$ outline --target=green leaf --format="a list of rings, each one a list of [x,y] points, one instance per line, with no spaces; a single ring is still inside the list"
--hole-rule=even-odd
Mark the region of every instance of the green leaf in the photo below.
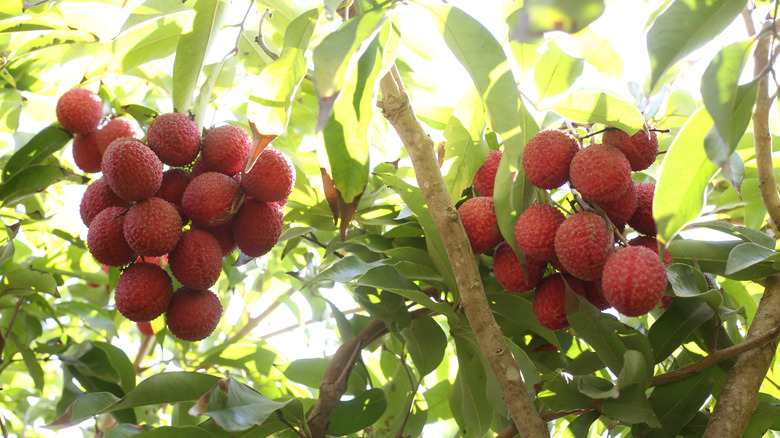
[[[575,379],[579,391],[590,398],[595,399],[602,399],[617,398],[620,393],[618,386],[613,383],[612,381],[595,376],[582,376],[582,377]]]
[[[18,55],[46,48],[51,46],[64,45],[78,43],[92,43],[98,41],[98,37],[93,33],[81,30],[69,30],[55,30],[47,32],[28,41],[18,47],[11,45],[8,49],[15,52]]]
[[[194,92],[209,49],[216,36],[217,32],[221,27],[227,8],[226,0],[199,0],[194,6],[195,16],[193,20],[191,30],[181,35],[177,45],[172,77],[172,93],[174,109],[180,112],[187,112],[190,108]]]
[[[669,68],[694,50],[709,42],[726,28],[737,16],[745,6],[746,0],[675,0],[661,15],[656,18],[647,35],[647,48],[650,56],[651,74],[650,90],[655,88],[656,83]]]
[[[704,402],[710,395],[711,389],[715,382],[715,374],[712,367],[697,375],[655,388],[649,398],[652,408],[661,424],[654,429],[649,429],[643,426],[639,430],[647,431],[647,435],[641,435],[650,438],[658,438],[676,436],[682,428],[699,410]]]
[[[71,135],[62,129],[56,126],[50,126],[43,129],[12,155],[8,160],[3,170],[3,177],[2,179],[5,185],[11,176],[30,166],[38,164],[66,145],[71,138]]]
[[[743,270],[778,254],[777,252],[760,245],[753,243],[743,243],[735,247],[729,254],[725,270],[725,275],[730,275]]]
[[[652,378],[653,363],[645,355],[638,351],[630,349],[624,353],[624,364],[618,376],[617,387],[623,389],[633,384],[638,384],[642,387],[646,387],[650,382]]]
[[[389,263],[392,261],[385,259],[371,263],[367,263],[363,261],[355,255],[349,255],[334,263],[322,271],[308,282],[304,286],[308,286],[320,281],[332,281],[340,283],[348,282],[364,274],[373,267]]]
[[[0,33],[15,32],[22,32],[42,30],[64,30],[68,29],[68,24],[64,21],[56,17],[50,16],[26,16],[24,17],[14,17],[0,20]]]
[[[483,436],[490,427],[492,416],[492,408],[486,396],[486,374],[481,358],[481,353],[467,338],[460,336],[454,336],[459,366],[454,386],[460,388],[456,397],[450,396],[450,407],[454,414],[456,410],[462,418],[461,428],[469,436]]]
[[[618,80],[622,78],[624,63],[622,58],[618,55],[610,42],[593,31],[590,27],[587,27],[576,34],[572,35],[572,39],[577,45],[579,50],[579,54],[584,57],[585,61],[594,66],[601,74]]]
[[[562,348],[559,340],[554,331],[548,329],[542,326],[534,315],[531,300],[523,298],[523,296],[518,294],[502,293],[492,293],[487,295],[488,302],[493,312],[503,316],[522,327],[535,333],[557,347]]]
[[[379,388],[373,388],[362,393],[351,400],[339,402],[329,419],[326,431],[329,435],[336,436],[344,436],[356,433],[363,429],[369,427],[381,418],[387,408],[387,401],[383,390]]]
[[[665,311],[653,324],[648,333],[648,339],[653,348],[654,356],[654,363],[659,363],[669,357],[679,346],[683,344],[693,332],[705,322],[714,316],[714,311],[707,303],[699,299],[677,297]]]
[[[447,346],[447,337],[437,322],[432,318],[428,316],[424,316],[415,320],[412,324],[401,331],[401,334],[406,342],[406,347],[412,360],[416,367],[421,378],[425,376],[437,368],[444,357]]]
[[[0,188],[0,198],[4,207],[18,202],[27,197],[45,190],[53,184],[60,181],[71,180],[78,181],[83,179],[68,169],[55,165],[50,165],[43,164],[26,167],[5,180]]]
[[[586,123],[599,123],[616,127],[631,135],[644,128],[645,122],[641,112],[633,105],[620,98],[604,92],[586,91],[579,91],[570,93],[558,98],[542,102],[539,108],[554,111],[564,117],[574,121]]]
[[[407,327],[412,321],[411,316],[406,307],[404,297],[386,290],[381,290],[371,287],[360,286],[354,289],[355,299],[372,317],[383,321],[390,330],[395,331]]]
[[[0,281],[0,297],[7,295],[20,296],[41,293],[59,297],[56,279],[49,273],[30,268],[20,268],[6,273]]]
[[[107,407],[100,412],[112,412],[117,410],[157,404],[174,403],[197,400],[212,388],[220,379],[216,376],[193,372],[166,372],[153,375],[139,382],[137,386],[126,394],[122,399]]]
[[[329,358],[302,358],[289,363],[283,372],[284,376],[294,382],[300,383],[314,389],[318,389],[321,383],[326,370],[330,362]],[[357,394],[362,393],[365,389],[365,382],[354,372],[350,374],[348,382],[348,394]]]
[[[193,6],[189,3],[184,3],[179,0],[146,0],[145,2],[134,9],[122,26],[120,33],[145,22],[163,17],[170,16],[178,12],[190,10]]]
[[[44,388],[45,382],[43,369],[35,356],[35,355],[28,345],[21,343],[15,334],[11,333],[11,338],[22,357],[23,362],[27,369],[29,375],[32,379],[35,387],[40,393],[44,393]]]
[[[139,432],[135,427],[131,427],[132,435],[127,435],[136,438],[217,438],[217,435],[201,427],[195,426],[164,426],[146,430]],[[123,425],[116,425],[106,430],[104,434],[104,438],[116,438],[123,437],[126,435],[113,435],[111,431]],[[118,431],[114,433],[120,433]]]
[[[652,209],[656,223],[658,240],[665,244],[686,225],[700,214],[704,204],[704,192],[707,185],[717,171],[717,167],[707,158],[703,145],[703,139],[714,123],[703,106],[690,117],[676,137],[665,155],[659,179],[656,186]]]
[[[630,424],[639,423],[645,423],[652,427],[661,427],[661,424],[655,414],[652,407],[645,394],[643,387],[635,384],[621,390],[619,398],[613,399],[608,399],[603,402],[601,406],[601,412],[607,416]]]
[[[0,89],[0,131],[15,133],[19,126],[19,120],[23,109],[21,93],[18,90]],[[4,76],[2,72],[8,73],[5,69],[0,72],[0,77],[11,79],[10,85],[16,87],[15,82],[10,74]]]
[[[574,33],[584,28],[599,17],[604,11],[604,0],[526,0],[521,8],[511,14],[507,19],[510,29],[510,35],[512,39],[522,42],[542,37],[545,32],[554,31],[562,31],[570,33]]]
[[[468,87],[467,91],[462,96],[457,107],[448,121],[444,131],[444,136],[446,140],[442,170],[445,186],[453,203],[457,202],[464,190],[472,185],[473,178],[477,170],[486,159],[488,151],[485,143],[479,142],[486,125],[484,109],[480,97],[473,87]]]
[[[386,265],[380,265],[370,269],[358,279],[357,284],[377,288],[386,289],[403,297],[432,310],[437,313],[443,314],[449,318],[457,319],[449,304],[444,302],[435,302],[429,297],[421,291],[417,285],[410,281],[398,271],[395,267]]]
[[[718,291],[710,290],[705,278],[698,268],[678,263],[673,263],[667,267],[667,274],[668,280],[675,294],[680,297],[694,297],[702,299],[709,304],[714,311],[718,310],[723,301],[723,298]]]
[[[89,418],[99,414],[105,409],[120,400],[115,395],[108,392],[96,392],[86,394],[71,404],[64,413],[44,427],[51,429],[59,429],[69,427],[80,423]]]
[[[752,242],[769,249],[774,249],[776,245],[775,239],[771,236],[760,230],[718,221],[711,221],[707,222],[698,222],[690,225],[688,228],[705,228],[715,230],[742,239],[747,242]]]
[[[547,49],[542,55],[537,62],[534,68],[534,78],[538,91],[539,99],[558,95],[569,89],[577,78],[582,74],[584,59],[580,58],[575,58],[566,54],[557,44],[555,39],[548,43]]]
[[[669,250],[674,259],[675,263],[682,263],[693,266],[698,265],[702,271],[722,276],[726,276],[725,272],[730,252],[737,246],[745,242],[741,240],[717,241],[703,241],[684,239],[674,239],[669,246]],[[756,263],[750,267],[727,276],[731,279],[742,281],[764,278],[775,274],[780,271],[770,260]]]

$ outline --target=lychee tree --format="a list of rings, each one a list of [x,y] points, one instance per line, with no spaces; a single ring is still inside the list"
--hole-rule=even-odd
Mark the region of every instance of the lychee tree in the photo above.
[[[98,2],[5,0],[0,3],[0,207],[5,233],[0,241],[0,433],[4,436],[324,437],[329,436],[516,436],[759,437],[780,431],[780,369],[774,360],[780,326],[780,268],[777,247],[780,200],[773,161],[777,87],[773,68],[778,52],[777,2],[724,0],[651,2],[551,1],[450,2],[151,0]],[[639,56],[624,51],[628,39]]]

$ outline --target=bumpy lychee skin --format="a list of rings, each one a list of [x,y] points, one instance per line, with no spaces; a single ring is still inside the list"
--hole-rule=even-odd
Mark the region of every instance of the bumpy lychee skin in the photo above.
[[[218,296],[210,290],[195,290],[183,287],[176,290],[166,312],[166,324],[171,333],[181,340],[193,342],[202,340],[211,335],[217,326],[221,317],[222,307]]]
[[[601,144],[594,144],[578,152],[572,160],[570,165],[569,172],[572,184],[583,197],[595,202],[606,202],[614,200],[623,194],[630,182],[631,167],[628,161],[621,151],[613,147]]]
[[[493,258],[492,265],[494,274],[499,284],[510,293],[522,293],[527,292],[535,288],[541,280],[547,263],[538,260],[526,254],[525,260],[527,276],[524,274],[523,267],[512,249],[507,242],[502,242],[496,249]]]
[[[500,160],[502,156],[502,151],[495,150],[491,150],[488,155],[484,163],[477,170],[472,181],[472,186],[475,192],[480,196],[492,197],[496,175]]]
[[[185,189],[194,178],[191,172],[183,169],[173,168],[164,171],[160,189],[153,195],[167,201],[174,205],[182,218],[182,223],[185,224],[189,221],[182,208],[182,199]]]
[[[203,159],[206,165],[214,171],[229,175],[233,175],[241,171],[245,161],[249,154],[252,144],[251,137],[243,127],[232,125],[223,125],[210,130],[203,139],[202,152]]]
[[[236,241],[233,235],[232,227],[233,217],[231,220],[219,225],[210,227],[198,228],[213,235],[219,243],[222,252],[222,256],[225,257],[234,251],[237,247]]]
[[[291,160],[286,154],[272,147],[267,147],[260,155],[251,169],[241,178],[241,185],[251,197],[259,201],[270,202],[282,201],[289,196],[295,184],[295,169]]]
[[[84,224],[88,227],[96,215],[106,208],[113,206],[122,207],[126,209],[130,207],[130,203],[116,195],[111,189],[105,177],[101,177],[90,184],[85,191],[80,202],[80,215]]]
[[[514,234],[518,247],[526,254],[540,260],[552,260],[555,256],[554,241],[557,230],[561,223],[564,221],[565,217],[558,209],[548,204],[537,204],[529,207],[519,216],[514,229]]]
[[[503,241],[503,237],[498,226],[494,205],[494,201],[492,197],[475,197],[467,200],[457,209],[462,223],[471,244],[472,249],[475,254],[481,254],[490,251]]]
[[[115,299],[117,310],[128,319],[135,322],[147,322],[155,319],[166,311],[173,295],[172,280],[165,270],[152,263],[133,263],[119,277],[115,290]]]
[[[172,204],[160,198],[153,197],[133,205],[125,216],[124,231],[125,238],[132,249],[142,256],[156,257],[169,253],[176,245],[182,233],[182,222],[179,214]]]
[[[234,210],[241,194],[240,186],[234,179],[224,174],[216,172],[208,172],[194,178],[186,188],[182,196],[182,207],[186,215],[192,220],[193,224],[200,226],[214,226],[226,222],[235,212]]]
[[[58,100],[56,107],[56,117],[63,129],[72,133],[78,133],[82,134],[94,131],[97,129],[103,115],[102,106],[102,102],[99,96],[91,91],[83,88],[76,87],[71,89],[63,94]]]
[[[582,280],[589,281],[600,278],[602,270],[611,250],[611,235],[604,219],[594,213],[586,212],[578,212],[564,220],[559,227],[554,240],[555,252],[564,269],[572,275]]]
[[[629,246],[642,246],[648,248],[652,250],[658,255],[660,248],[660,244],[655,237],[647,236],[638,236],[628,241]],[[663,260],[664,265],[668,265],[673,263],[673,258],[669,251],[665,251],[664,255]]]
[[[214,285],[218,279],[222,268],[222,260],[221,249],[217,240],[210,234],[202,230],[190,229],[182,234],[174,250],[169,253],[168,260],[171,271],[175,278],[185,286],[194,289],[207,289]]]
[[[627,316],[639,316],[645,314],[658,305],[664,295],[667,283],[666,269],[656,253],[650,249],[639,246],[630,246],[621,249],[611,255],[604,267],[604,272],[601,280],[605,298],[620,313]]]
[[[618,197],[611,201],[604,201],[597,204],[603,209],[612,223],[617,226],[623,226],[634,213],[638,204],[637,192],[636,185],[633,181],[629,180],[629,184],[623,193]]]
[[[150,322],[137,322],[137,327],[140,333],[145,336],[154,336],[154,330]]]
[[[532,303],[534,315],[542,326],[551,330],[564,330],[570,326],[566,318],[565,304],[566,290],[567,285],[576,293],[582,296],[586,294],[581,282],[575,278],[567,275],[558,274],[554,274],[543,279],[536,289]]]
[[[96,260],[105,265],[118,267],[126,265],[134,261],[139,256],[136,252],[132,250],[125,240],[123,231],[124,215],[126,209],[122,207],[108,207],[95,216],[89,227],[87,238],[87,244],[89,251]]]
[[[641,130],[630,136],[622,130],[613,129],[607,131],[602,134],[602,143],[608,145],[612,146],[622,151],[629,161],[633,171],[641,171],[650,167],[655,161],[658,154],[658,141],[655,131],[646,132]]]
[[[611,306],[604,296],[603,289],[601,285],[601,280],[587,281],[582,282],[585,292],[585,296],[588,301],[600,310],[605,310]]]
[[[638,204],[634,213],[628,221],[628,224],[639,233],[651,236],[655,236],[657,232],[655,220],[654,221],[652,207],[655,188],[655,183],[641,183],[637,185],[637,194]]]
[[[199,155],[193,164],[191,172],[194,178],[204,173],[212,171],[205,162],[202,156],[203,155]]]
[[[283,227],[283,216],[282,209],[274,203],[268,203],[252,199],[247,199],[233,220],[232,229],[233,236],[238,247],[245,255],[252,257],[259,257],[269,252],[278,241]]]
[[[157,156],[143,143],[139,140],[125,137],[116,140],[109,145],[102,158],[102,167],[104,175],[112,189],[120,197],[128,201],[140,201],[150,197],[159,189],[162,180],[163,166]]]
[[[193,162],[198,154],[201,142],[201,137],[196,123],[185,115],[180,113],[170,113],[157,116],[150,124],[147,131],[147,141],[150,147],[160,158],[162,162],[171,166],[184,166]]]
[[[104,154],[106,149],[110,143],[119,138],[126,137],[140,139],[143,135],[143,133],[134,120],[122,117],[112,119],[96,132],[97,140],[97,146],[101,155]]]
[[[556,189],[569,181],[569,170],[571,161],[580,148],[577,142],[566,130],[548,129],[540,132],[533,136],[525,146],[522,159],[522,166],[528,180],[536,187],[544,189]]]
[[[84,134],[76,134],[73,141],[73,147],[72,151],[75,164],[83,171],[87,173],[101,172],[101,160],[102,156],[98,148],[96,132],[91,132]]]

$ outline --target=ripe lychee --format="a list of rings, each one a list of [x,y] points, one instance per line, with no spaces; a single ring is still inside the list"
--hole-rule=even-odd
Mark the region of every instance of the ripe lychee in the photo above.
[[[573,158],[580,148],[577,142],[566,130],[548,129],[534,135],[525,146],[522,159],[522,166],[528,180],[536,187],[544,189],[556,189],[568,181],[570,164]]]
[[[495,277],[499,284],[510,293],[522,293],[527,292],[535,288],[542,278],[547,263],[538,260],[527,254],[525,258],[527,275],[524,274],[523,267],[513,250],[507,242],[502,242],[496,249],[493,257],[492,266]]]
[[[224,125],[212,129],[207,133],[203,139],[202,150],[201,154],[205,163],[211,170],[229,175],[233,175],[242,170],[244,163],[249,155],[252,144],[251,137],[244,128],[234,125]]]
[[[262,152],[250,170],[241,178],[241,185],[247,192],[251,196],[258,201],[273,202],[284,200],[289,196],[295,184],[296,175],[293,163],[287,155],[275,148],[267,147]]]
[[[603,290],[601,284],[601,280],[587,281],[582,282],[585,292],[585,296],[588,301],[600,310],[605,310],[611,306],[604,296]]]
[[[185,115],[180,113],[170,113],[156,116],[147,129],[147,141],[150,147],[159,157],[162,162],[169,165],[178,167],[187,165],[193,162],[198,154],[201,142],[200,132],[196,123]]]
[[[666,269],[656,253],[650,249],[640,246],[630,246],[621,249],[611,255],[605,264],[601,281],[605,298],[620,313],[627,316],[639,316],[645,314],[654,308],[662,300],[667,283]]]
[[[605,131],[602,135],[602,143],[616,148],[622,151],[630,163],[632,171],[641,171],[650,167],[654,162],[658,154],[658,142],[656,134],[654,131],[647,132],[640,130],[630,137],[623,131],[616,129],[612,129]]]
[[[176,247],[168,254],[168,260],[171,271],[174,276],[182,285],[194,289],[207,289],[214,285],[218,279],[222,268],[222,260],[221,249],[217,240],[210,234],[202,230],[190,229],[182,234]]]
[[[173,168],[164,171],[160,189],[153,196],[161,198],[173,204],[181,216],[183,225],[187,223],[189,219],[184,213],[182,206],[182,197],[185,190],[194,177],[191,172],[183,169]]]
[[[515,238],[518,246],[524,253],[540,260],[552,260],[555,256],[554,239],[558,228],[565,218],[562,212],[549,204],[536,204],[529,207],[519,216],[514,229]]]
[[[613,200],[597,203],[604,211],[612,223],[618,227],[625,224],[634,213],[638,203],[636,185],[633,181],[629,180],[629,184],[623,193]]]
[[[660,250],[660,244],[655,237],[647,236],[638,236],[628,241],[629,246],[642,246],[653,250],[657,255]],[[663,261],[664,265],[668,265],[673,263],[673,257],[669,251],[665,251],[664,254]]]
[[[140,333],[145,336],[154,336],[154,330],[150,322],[137,322],[137,327]]]
[[[161,256],[170,252],[176,245],[182,233],[182,222],[179,214],[172,204],[160,198],[152,197],[134,204],[126,214],[124,226],[124,236],[131,248],[142,256]]]
[[[75,164],[83,171],[87,173],[101,172],[101,160],[102,156],[98,148],[96,132],[94,131],[84,134],[76,134],[74,138],[72,151]]]
[[[631,171],[629,162],[623,154],[618,149],[601,144],[594,144],[577,153],[571,163],[570,168],[571,183],[584,198],[598,203],[611,201],[623,194],[629,184]]]
[[[487,158],[483,164],[477,170],[473,178],[472,183],[473,188],[477,195],[482,196],[492,197],[495,180],[500,160],[502,156],[502,151],[498,150],[491,150],[488,154]]]
[[[641,183],[637,185],[637,194],[638,204],[634,213],[628,221],[628,223],[633,229],[642,234],[652,236],[656,235],[657,231],[652,209],[655,187],[655,183]]]
[[[542,326],[551,330],[564,330],[570,326],[566,318],[565,302],[567,285],[574,292],[585,297],[585,291],[581,282],[575,278],[567,275],[558,274],[554,274],[543,279],[537,287],[534,294],[532,306],[534,314],[539,322]]]
[[[87,187],[80,202],[80,215],[84,224],[88,227],[95,216],[107,207],[116,206],[126,209],[130,207],[130,203],[116,195],[111,189],[105,177],[102,177],[94,181]]]
[[[572,275],[582,280],[590,281],[600,278],[603,267],[612,248],[611,234],[603,218],[594,213],[588,212],[578,212],[564,220],[559,227],[554,240],[555,252],[564,269]]]
[[[103,106],[100,97],[96,94],[84,88],[77,87],[71,89],[64,93],[58,100],[56,107],[56,117],[63,129],[72,133],[76,133],[85,134],[96,130],[103,116]]]
[[[204,173],[212,171],[205,162],[201,154],[193,163],[191,172],[193,176],[193,178],[198,176]]]
[[[173,295],[172,280],[165,270],[152,263],[134,263],[124,270],[117,281],[115,292],[115,299],[117,310],[128,319],[135,322],[147,322],[153,320],[165,312]]]
[[[230,254],[237,248],[237,244],[233,235],[232,226],[233,218],[224,223],[219,225],[208,227],[198,228],[211,234],[216,238],[219,243],[222,252],[222,256],[224,257]]]
[[[252,257],[259,257],[270,251],[279,239],[283,226],[283,216],[282,209],[277,205],[252,199],[247,199],[233,220],[232,230],[235,241],[239,249],[246,255]]]
[[[218,325],[222,312],[222,306],[218,296],[210,290],[195,290],[183,287],[176,290],[166,312],[166,323],[168,328],[173,335],[182,340],[191,342],[203,340],[211,334]]]
[[[475,254],[479,254],[487,252],[496,247],[503,239],[503,237],[498,226],[494,205],[494,201],[492,197],[473,197],[464,202],[458,209],[461,221],[471,244],[472,249]]]
[[[127,265],[137,258],[138,254],[130,248],[124,237],[123,228],[125,208],[121,207],[108,207],[95,216],[89,227],[87,238],[87,243],[89,251],[98,262],[106,265],[115,267]]]
[[[131,119],[123,117],[119,117],[117,118],[113,118],[97,131],[96,135],[97,139],[97,146],[101,155],[104,154],[106,149],[110,143],[119,138],[126,137],[139,139],[143,136],[143,132],[140,129],[135,121]]]
[[[143,143],[139,140],[130,138],[120,138],[111,143],[107,148],[102,159],[102,167],[104,175],[112,189],[120,197],[129,201],[139,201],[150,197],[159,189],[162,179],[163,165],[155,154]]]
[[[240,185],[232,178],[224,174],[216,172],[207,172],[194,178],[186,188],[183,194],[181,203],[185,214],[192,220],[193,224],[200,226],[213,226],[225,222],[234,215],[241,193]]]

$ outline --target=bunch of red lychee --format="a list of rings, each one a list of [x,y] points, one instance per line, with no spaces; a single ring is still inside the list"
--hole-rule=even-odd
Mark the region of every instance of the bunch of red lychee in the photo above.
[[[660,259],[652,208],[655,183],[634,183],[631,173],[645,170],[653,164],[658,154],[658,142],[654,131],[640,131],[631,136],[615,128],[607,128],[601,136],[601,142],[584,147],[568,131],[552,129],[539,132],[526,143],[521,163],[528,181],[541,190],[555,190],[568,183],[571,190],[570,209],[565,213],[562,206],[545,203],[534,204],[520,214],[514,227],[514,238],[525,259],[524,266],[500,232],[492,198],[496,174],[502,151],[492,151],[474,178],[472,186],[475,196],[462,203],[458,210],[474,253],[486,253],[494,249],[492,264],[494,276],[503,288],[512,293],[534,292],[533,310],[541,325],[555,331],[569,327],[566,317],[565,300],[567,289],[584,297],[601,310],[612,307],[626,316],[640,316],[655,308],[663,298],[667,283],[665,264],[672,263],[669,254]],[[641,235],[629,241],[623,236],[627,227]]]
[[[88,228],[87,245],[91,254],[101,264],[123,268],[115,289],[116,307],[121,314],[134,322],[149,322],[165,313],[167,327],[179,340],[200,341],[213,333],[221,317],[222,307],[219,297],[211,289],[222,272],[222,260],[238,247],[248,257],[257,257],[268,253],[278,241],[283,227],[283,207],[295,183],[295,172],[291,160],[281,151],[269,147],[263,150],[249,171],[241,172],[251,152],[252,138],[243,127],[231,125],[219,126],[209,130],[203,139],[196,123],[183,113],[160,114],[149,124],[144,141],[140,130],[115,128],[117,121],[130,119],[114,118],[99,129],[103,107],[98,96],[85,89],[75,87],[60,97],[56,112],[63,129],[76,133],[73,146],[75,162],[83,171],[104,173],[87,187],[80,205],[81,218]],[[82,148],[93,148],[84,136],[95,136],[96,140],[86,167],[79,157],[84,155]],[[149,260],[167,259],[168,270]],[[172,276],[182,286],[175,290]],[[108,142],[103,148],[100,138]]]

